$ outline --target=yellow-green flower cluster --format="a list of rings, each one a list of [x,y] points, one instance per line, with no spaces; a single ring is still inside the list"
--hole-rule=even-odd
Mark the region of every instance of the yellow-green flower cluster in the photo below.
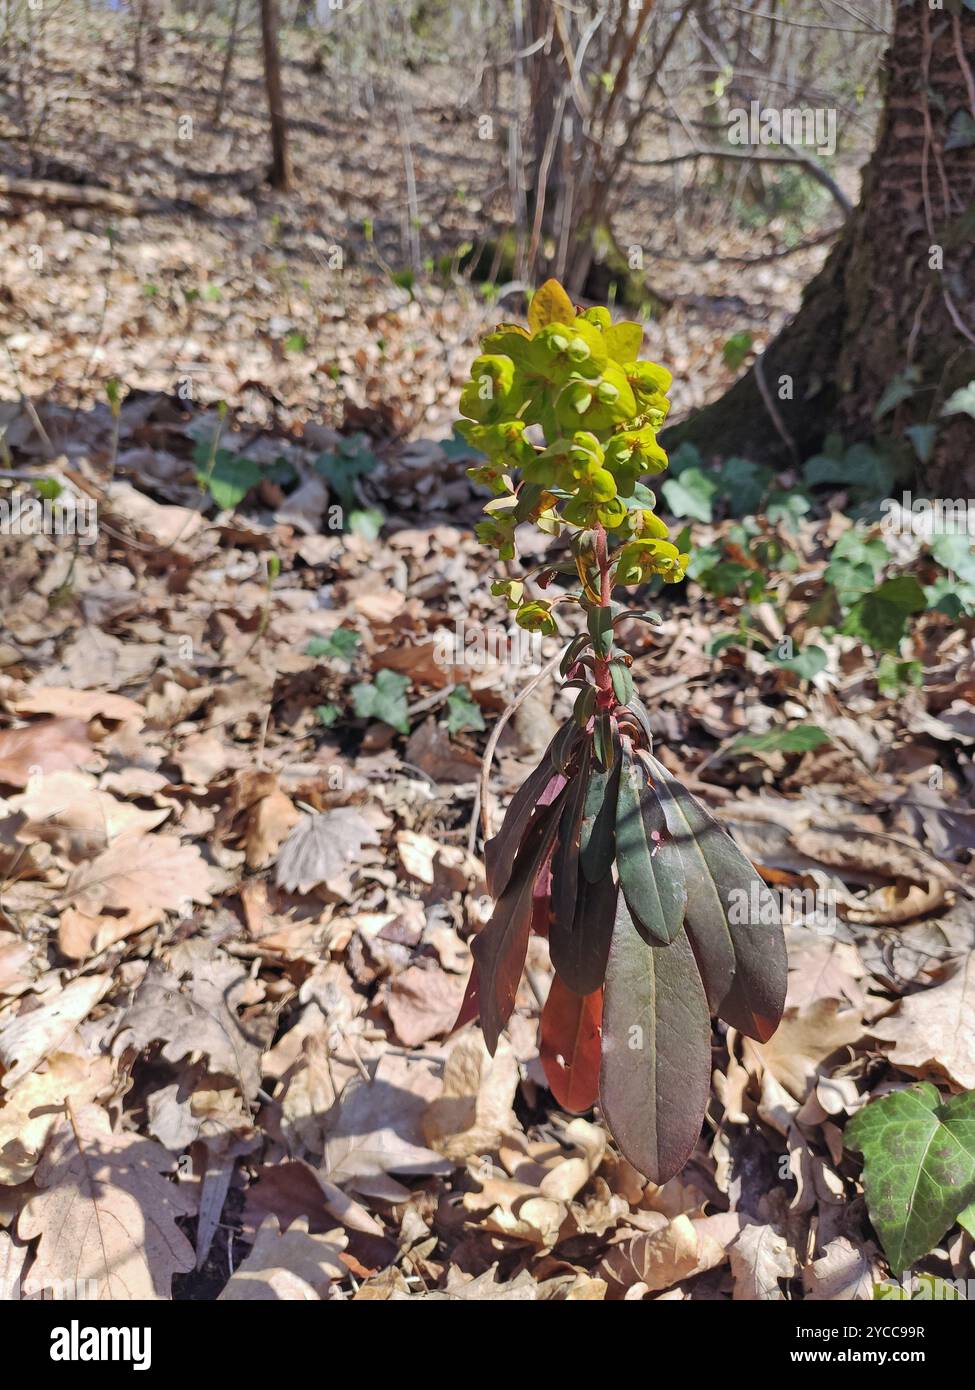
[[[657,573],[670,582],[682,578],[687,560],[666,538],[668,532],[653,510],[655,498],[638,480],[667,467],[667,456],[655,438],[667,414],[671,373],[655,363],[637,360],[644,332],[636,322],[613,323],[608,310],[598,307],[577,313],[562,286],[550,280],[532,296],[527,328],[505,323],[485,337],[461,396],[460,434],[487,459],[469,475],[495,493],[476,532],[481,541],[498,549],[501,559],[514,558],[514,529],[527,520],[556,535],[563,525],[579,531],[605,528],[611,546],[620,546],[614,582],[634,585]],[[514,602],[510,588],[505,594],[523,626],[542,631],[555,630],[548,603],[541,601]]]

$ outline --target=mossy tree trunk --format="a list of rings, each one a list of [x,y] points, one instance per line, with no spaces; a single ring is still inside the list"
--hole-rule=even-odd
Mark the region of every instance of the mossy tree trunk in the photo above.
[[[919,481],[931,494],[964,483],[975,496],[975,421],[965,414],[941,416],[948,395],[975,377],[975,13],[957,0],[945,0],[943,9],[930,8],[927,0],[897,0],[893,38],[885,60],[885,102],[876,146],[864,175],[860,202],[819,274],[806,289],[800,310],[745,376],[722,397],[667,434],[668,445],[690,439],[707,455],[744,454],[756,459],[803,459],[816,450],[828,432],[838,430],[847,440],[881,437],[907,450],[904,430],[917,423],[938,425],[934,454],[919,472]],[[906,371],[913,379],[914,393],[879,419],[874,415],[888,385]]]

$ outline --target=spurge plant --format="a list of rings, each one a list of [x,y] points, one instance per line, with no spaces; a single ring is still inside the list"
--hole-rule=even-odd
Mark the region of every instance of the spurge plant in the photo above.
[[[497,902],[492,918],[472,943],[475,963],[460,1021],[477,1016],[492,1055],[514,1006],[531,931],[547,936],[555,975],[541,1016],[541,1058],[552,1093],[568,1111],[584,1112],[597,1103],[624,1156],[653,1182],[664,1182],[684,1165],[701,1134],[711,1075],[711,1014],[758,1041],[769,1039],[781,1018],[788,970],[775,899],[740,849],[694,796],[655,758],[650,718],[634,689],[631,658],[614,640],[623,617],[657,618],[613,599],[614,592],[661,576],[666,583],[681,580],[688,559],[669,539],[642,476],[663,471],[668,461],[655,436],[667,413],[670,372],[638,357],[644,335],[638,323],[613,323],[606,308],[577,311],[560,285],[549,280],[531,299],[528,329],[504,323],[486,337],[461,399],[460,433],[487,458],[470,475],[494,492],[477,535],[511,561],[516,527],[532,521],[553,537],[567,532],[570,559],[493,585],[525,629],[554,633],[556,603],[580,605],[586,629],[570,642],[559,668],[567,686],[578,690],[572,718],[555,735],[540,763],[511,800],[501,831],[485,845],[488,889]],[[561,573],[573,584],[552,601],[545,592]],[[533,576],[542,596],[531,596],[525,582]]]

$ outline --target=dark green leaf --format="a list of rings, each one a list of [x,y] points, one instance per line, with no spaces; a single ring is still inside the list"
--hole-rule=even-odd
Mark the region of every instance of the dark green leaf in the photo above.
[[[261,468],[250,459],[222,450],[217,451],[211,469],[201,469],[197,471],[197,480],[201,487],[206,487],[221,510],[234,510],[261,478]]]
[[[777,1028],[784,1005],[787,977],[787,958],[776,900],[738,846],[689,791],[649,754],[641,754],[660,796],[669,830],[676,841],[683,861],[688,898],[685,919],[686,931],[698,962],[711,1010],[727,1023],[751,1037],[765,1042]]]
[[[633,681],[629,668],[620,661],[615,661],[610,664],[610,675],[615,696],[619,704],[626,705],[633,694]]]
[[[960,1093],[942,1104],[938,1091],[927,1082],[872,1100],[849,1121],[843,1137],[847,1146],[864,1154],[864,1186],[870,1217],[895,1275],[899,1275],[938,1244],[958,1216],[975,1198],[975,1092]]]
[[[692,1153],[699,1138],[710,1090],[711,1057],[708,1007],[695,959],[683,931],[666,947],[649,947],[633,925],[625,899],[620,893],[607,965],[603,1015],[602,1060],[599,1094],[604,1117],[625,1158],[654,1183],[662,1184],[679,1171]]]
[[[593,732],[593,752],[600,767],[607,770],[612,764],[616,755],[615,734],[613,720],[607,711],[598,712],[595,718]]]
[[[479,705],[472,699],[466,687],[455,687],[446,700],[448,732],[453,735],[467,729],[482,730],[486,727]]]
[[[610,770],[596,769],[590,773],[585,803],[580,842],[580,860],[583,873],[590,883],[597,882],[609,873],[614,858],[616,807],[620,762],[618,757]]]
[[[589,634],[592,639],[594,650],[598,656],[607,657],[612,646],[613,632],[613,610],[609,605],[602,607],[591,607],[587,614],[587,623]]]
[[[609,872],[604,878],[591,885],[582,873],[578,879],[574,916],[567,929],[563,920],[553,918],[549,927],[549,948],[553,967],[569,988],[578,994],[587,995],[602,986],[616,909],[617,887]]]
[[[307,656],[334,658],[351,661],[361,641],[360,634],[351,628],[338,628],[324,637],[312,637],[305,650]]]
[[[573,708],[573,720],[580,729],[584,729],[592,717],[595,705],[595,687],[588,681],[582,688]]]
[[[567,722],[557,732],[550,744],[548,750],[550,764],[555,772],[566,773],[578,748],[580,736],[580,730],[571,722]]]
[[[564,677],[577,658],[590,645],[591,639],[587,632],[576,636],[570,643],[560,663],[560,675]]]
[[[896,654],[906,630],[907,620],[911,614],[924,611],[927,605],[923,589],[914,576],[904,575],[887,580],[876,589],[860,598],[849,611],[841,630],[844,635],[859,637],[874,649]]]
[[[669,833],[660,801],[649,780],[644,764],[633,756],[625,743],[622,750],[617,807],[616,834],[616,855],[621,887],[634,923],[650,943],[669,943],[681,929],[687,900],[682,861],[678,849]]]
[[[732,743],[730,751],[741,751],[748,750],[762,752],[804,752],[813,750],[830,740],[830,736],[817,726],[805,725],[797,725],[790,728],[778,728],[761,735],[742,735]]]
[[[380,720],[404,734],[409,732],[408,708],[405,694],[411,683],[409,677],[395,671],[385,668],[377,672],[374,683],[361,682],[354,684],[351,691],[356,715],[361,718]]]

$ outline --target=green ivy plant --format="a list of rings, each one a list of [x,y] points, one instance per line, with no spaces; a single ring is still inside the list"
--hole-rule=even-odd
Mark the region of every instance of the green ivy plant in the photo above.
[[[656,436],[668,410],[669,371],[639,357],[643,334],[637,323],[613,323],[606,308],[575,309],[561,285],[550,280],[532,297],[527,328],[504,323],[486,337],[461,398],[460,433],[487,458],[470,475],[493,492],[477,535],[506,561],[515,559],[515,530],[526,522],[567,539],[572,561],[494,583],[522,628],[556,633],[558,603],[581,609],[585,629],[568,644],[560,666],[566,686],[578,690],[573,713],[511,802],[501,831],[485,845],[488,889],[497,901],[492,919],[473,941],[474,968],[458,1023],[477,1016],[492,1054],[512,1011],[532,930],[548,938],[555,975],[541,1018],[541,1058],[552,1093],[568,1111],[583,1112],[598,1102],[623,1155],[654,1182],[664,1182],[683,1166],[699,1139],[711,1082],[711,1014],[751,1037],[767,1041],[779,1023],[784,1003],[787,961],[775,900],[743,853],[697,800],[654,755],[650,717],[634,690],[631,656],[616,644],[616,626],[626,617],[656,618],[613,595],[656,578],[672,584],[683,578],[689,557],[671,542],[643,478],[668,466]],[[552,600],[547,589],[561,569],[574,585]]]

